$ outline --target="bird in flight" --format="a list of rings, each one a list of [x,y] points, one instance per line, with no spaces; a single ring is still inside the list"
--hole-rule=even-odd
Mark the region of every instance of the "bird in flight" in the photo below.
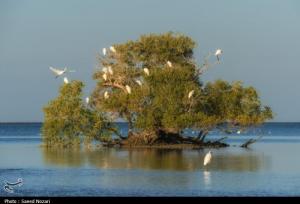
[[[56,68],[54,68],[50,66],[49,69],[55,74],[56,78],[57,78],[62,75],[66,73],[67,72],[76,72],[73,70],[67,70],[67,68],[66,66],[63,70]]]
[[[219,56],[224,52],[220,49],[217,49],[215,53],[215,57],[216,55],[218,62],[219,60]]]
[[[212,155],[210,150],[205,156],[204,159],[204,166],[206,166],[209,162],[210,164],[210,162],[212,158]]]

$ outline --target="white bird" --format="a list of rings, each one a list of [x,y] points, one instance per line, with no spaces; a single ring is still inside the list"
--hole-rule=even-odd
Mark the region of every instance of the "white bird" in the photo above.
[[[54,68],[50,66],[49,68],[56,76],[56,78],[64,74],[65,72],[66,74],[67,69],[65,66],[64,70],[59,70],[61,69]]]
[[[69,81],[67,77],[64,77],[64,83],[67,84],[69,83]]]
[[[188,94],[188,98],[190,99],[193,95],[194,94],[194,90],[191,90]]]
[[[173,66],[171,62],[169,61],[167,61],[167,65],[170,67],[172,67]]]
[[[108,67],[108,72],[112,75],[113,75],[113,71],[111,66]]]
[[[103,55],[105,56],[107,51],[106,48],[103,48],[102,51]]]
[[[89,97],[86,97],[85,100],[88,105],[89,103]]]
[[[141,81],[137,79],[137,80],[134,81],[139,85],[142,86],[142,82]]]
[[[209,163],[210,163],[212,156],[211,151],[210,151],[205,155],[204,160],[204,166],[205,166]]]
[[[129,93],[127,94],[131,94],[131,89],[129,85],[127,85],[125,87],[127,92]]]
[[[108,99],[109,97],[109,95],[107,91],[105,91],[104,96],[105,99]]]
[[[143,70],[145,74],[149,76],[150,74],[150,73],[148,68],[144,68]]]
[[[107,67],[103,67],[102,70],[105,74],[106,73],[108,72],[108,68]]]
[[[105,72],[102,76],[105,81],[107,80],[107,74]]]
[[[75,70],[68,70],[66,66],[63,70],[55,68],[54,68],[50,66],[49,68],[56,76],[56,78],[66,73],[67,72],[75,72]]]
[[[238,129],[237,134],[241,134],[241,131],[239,130]]]
[[[112,46],[110,46],[110,51],[114,53],[116,53],[116,49]]]
[[[218,62],[219,60],[219,56],[224,52],[220,49],[217,49],[215,53],[216,58],[217,56]]]

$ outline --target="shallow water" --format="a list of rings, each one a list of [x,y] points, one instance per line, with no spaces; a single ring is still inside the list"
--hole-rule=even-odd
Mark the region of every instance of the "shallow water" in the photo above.
[[[0,196],[300,196],[300,160],[298,156],[300,152],[300,123],[271,123],[263,126],[259,132],[264,132],[263,138],[248,149],[237,147],[248,138],[254,138],[258,136],[257,129],[238,135],[231,135],[227,140],[232,146],[228,148],[212,149],[213,157],[209,166],[203,167],[203,158],[208,149],[198,150],[157,150],[153,149],[127,150],[114,149],[82,150],[53,150],[40,147],[40,124],[0,124],[0,184],[5,181],[14,182],[19,178],[23,178],[23,186],[13,188],[15,193],[8,193],[1,187]],[[209,138],[217,139],[225,135],[214,133]],[[127,127],[123,124],[119,124],[125,133]]]

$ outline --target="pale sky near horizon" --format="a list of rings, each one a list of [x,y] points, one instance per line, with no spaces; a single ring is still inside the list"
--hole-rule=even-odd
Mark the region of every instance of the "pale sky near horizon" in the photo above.
[[[86,83],[85,95],[90,94],[95,84],[91,77],[96,65],[96,55],[103,47],[107,47],[114,43],[120,43],[130,40],[136,40],[141,34],[154,33],[161,33],[169,31],[179,32],[190,36],[197,42],[198,46],[195,50],[195,56],[199,64],[206,53],[220,47],[224,50],[221,64],[213,68],[204,75],[203,80],[207,81],[221,78],[228,81],[241,80],[247,85],[251,85],[257,88],[264,104],[270,105],[276,115],[274,121],[300,121],[300,68],[299,64],[300,54],[300,1],[294,0],[253,0],[249,1],[233,0],[128,0],[111,0],[61,1],[57,0],[47,1],[31,0],[21,1],[0,0],[0,122],[8,122],[21,121],[27,122],[43,120],[42,106],[57,95],[58,87],[63,83],[61,79],[55,79],[47,67],[52,66],[62,67],[67,66],[77,72],[68,74],[68,78],[81,80]]]

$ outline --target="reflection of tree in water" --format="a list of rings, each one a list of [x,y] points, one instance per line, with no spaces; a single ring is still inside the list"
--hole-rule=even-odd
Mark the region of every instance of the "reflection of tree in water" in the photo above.
[[[256,171],[262,168],[268,163],[264,156],[252,152],[248,152],[236,154],[231,153],[221,154],[213,154],[212,162],[206,167],[203,166],[204,152],[193,150],[172,150],[150,149],[141,149],[129,150],[121,149],[105,148],[92,151],[68,150],[52,150],[50,149],[44,150],[44,158],[46,163],[69,166],[79,166],[87,162],[89,165],[101,168],[124,169],[129,169],[133,168],[142,169],[170,170],[189,171],[205,169],[206,170],[250,171]]]
[[[48,164],[52,164],[62,166],[80,166],[84,164],[85,155],[78,149],[74,149],[46,148],[42,148],[43,154],[43,158],[45,163]]]

